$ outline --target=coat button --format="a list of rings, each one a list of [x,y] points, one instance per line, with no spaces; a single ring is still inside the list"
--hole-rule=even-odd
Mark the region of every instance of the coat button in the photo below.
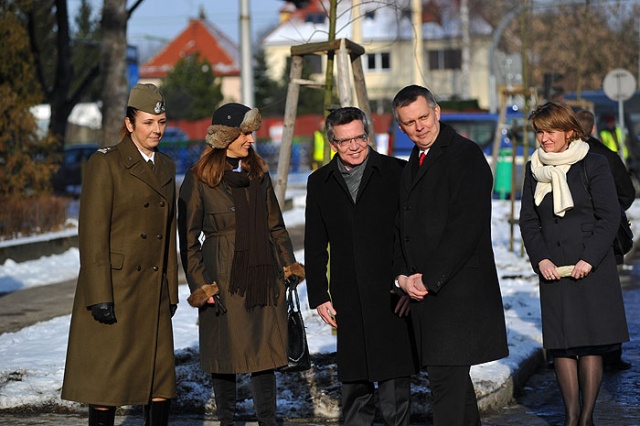
[[[143,208],[147,208],[151,205],[147,202],[145,202],[143,206],[145,207]]]
[[[157,237],[157,239],[161,240],[163,237],[161,234],[158,234]]]
[[[144,233],[141,233],[140,236],[142,239],[146,239],[147,237],[148,236]]]
[[[159,268],[156,266],[155,265],[152,269],[155,271],[158,271]]]
[[[142,269],[140,265],[137,265],[136,268],[137,271],[141,271],[141,269]]]
[[[161,201],[159,204],[160,207],[164,207],[165,205],[164,201]]]

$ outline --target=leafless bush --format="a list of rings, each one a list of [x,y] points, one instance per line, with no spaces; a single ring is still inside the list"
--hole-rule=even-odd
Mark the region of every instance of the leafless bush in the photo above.
[[[50,195],[39,195],[31,197],[14,197],[8,196],[0,198],[0,239],[9,239],[24,236],[28,236],[40,233],[61,230],[65,225],[67,208],[70,200],[66,198]]]

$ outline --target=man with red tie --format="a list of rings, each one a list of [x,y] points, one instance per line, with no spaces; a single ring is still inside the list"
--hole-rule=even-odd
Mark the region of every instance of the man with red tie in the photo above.
[[[491,239],[492,174],[483,153],[477,144],[455,132],[453,128],[439,121],[440,108],[431,92],[424,87],[413,85],[402,89],[393,100],[393,112],[399,127],[415,144],[400,180],[400,198],[394,267],[397,288],[411,297],[411,316],[420,365],[428,371],[432,396],[434,426],[481,426],[474,388],[469,374],[471,365],[483,363],[506,357],[508,353],[504,316]]]

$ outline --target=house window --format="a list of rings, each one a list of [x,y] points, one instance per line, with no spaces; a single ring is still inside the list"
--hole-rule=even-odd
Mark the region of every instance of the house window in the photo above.
[[[429,51],[429,70],[456,70],[461,69],[462,58],[461,49],[444,49],[442,50],[435,50]]]
[[[365,62],[367,70],[372,71],[387,71],[391,69],[390,60],[390,54],[387,52],[380,52],[373,54],[367,54],[366,57]]]
[[[305,23],[323,24],[325,21],[326,15],[323,13],[308,13],[305,17]]]

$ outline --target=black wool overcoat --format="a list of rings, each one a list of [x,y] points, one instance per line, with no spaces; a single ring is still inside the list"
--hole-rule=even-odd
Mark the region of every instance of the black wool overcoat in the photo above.
[[[312,308],[331,300],[337,312],[337,360],[339,381],[359,380],[377,381],[412,375],[416,370],[408,320],[397,316],[392,312],[398,297],[391,294],[394,278],[392,269],[394,238],[394,223],[398,202],[398,184],[404,161],[382,155],[370,149],[355,204],[337,166],[338,155],[327,165],[310,175],[307,186],[305,233],[305,268],[309,303]],[[327,275],[329,258],[329,280]]]
[[[421,302],[412,304],[412,318],[421,365],[474,365],[502,358],[508,355],[503,307],[491,240],[492,174],[483,153],[477,144],[459,135],[448,125],[440,122],[440,130],[422,165],[418,169],[418,150],[415,146],[401,178],[398,228],[400,248],[396,250],[395,273],[407,275],[420,273],[429,293]]]
[[[548,193],[537,207],[534,202],[534,194],[537,182],[533,177],[529,163],[526,168],[519,223],[522,237],[533,268],[539,274],[538,263],[544,259],[549,259],[557,266],[574,265],[581,259],[592,265],[593,269],[584,279],[563,278],[557,281],[540,281],[540,297],[542,320],[543,344],[546,349],[561,349],[619,343],[629,340],[621,289],[612,244],[620,219],[620,212],[614,182],[606,159],[598,154],[588,153],[584,160],[571,166],[567,173],[567,181],[575,206],[562,217],[553,214],[553,193]],[[590,194],[585,184],[585,178],[589,181]]]

